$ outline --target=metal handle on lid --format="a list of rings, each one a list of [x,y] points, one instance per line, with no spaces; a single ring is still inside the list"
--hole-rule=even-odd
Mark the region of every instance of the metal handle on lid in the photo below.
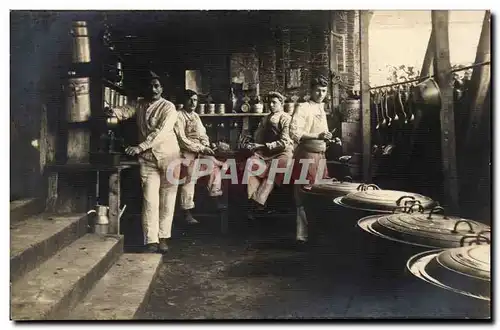
[[[483,234],[490,233],[491,235],[491,230],[484,230],[477,233],[478,236],[483,236]]]
[[[421,205],[421,202],[418,200],[408,200],[410,201],[405,201],[405,206],[418,204]]]
[[[429,213],[429,217],[428,215],[427,219],[431,219],[433,214],[436,212],[441,211],[444,213],[444,211],[445,211],[443,207],[439,206],[434,206],[436,207],[433,207]],[[443,214],[443,218],[445,219],[449,219],[448,218],[447,216]]]
[[[406,195],[407,196],[403,196],[399,198],[396,202],[396,205],[399,206],[401,205],[401,203],[404,199],[408,199],[415,200],[415,197],[414,196],[410,196]]]
[[[413,213],[414,211],[414,210],[415,205],[418,209],[418,212],[423,213],[424,213],[424,209],[422,205],[419,203],[415,203],[411,205],[408,209],[407,213]]]
[[[346,181],[348,182],[352,182],[353,180],[351,176],[346,176],[340,181],[342,182]]]
[[[394,208],[392,212],[393,214],[398,213],[400,213],[395,211],[402,210],[402,213],[408,213],[408,207],[406,206],[401,206]]]
[[[356,189],[356,190],[361,191],[365,191],[366,189],[366,184],[363,183],[359,185]]]
[[[465,220],[460,220],[456,222],[454,228],[451,232],[454,233],[458,233],[457,228],[460,223],[466,223],[469,227],[469,233],[474,233],[474,231],[472,225],[469,221]]]
[[[469,246],[473,244],[481,245],[481,241],[488,243],[486,244],[491,244],[491,243],[490,239],[484,236],[480,235],[470,236],[472,235],[465,235],[467,236],[463,236],[460,241],[460,246],[463,247],[466,239],[471,238],[469,239],[473,239],[473,240],[469,242]]]

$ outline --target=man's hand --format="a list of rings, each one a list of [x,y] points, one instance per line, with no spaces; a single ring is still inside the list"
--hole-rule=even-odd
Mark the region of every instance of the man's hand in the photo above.
[[[263,144],[254,143],[252,147],[252,150],[255,151],[257,150],[266,148],[266,146],[267,145]]]
[[[201,151],[202,154],[209,155],[213,156],[215,154],[213,150],[210,148],[205,146]]]
[[[142,149],[138,147],[128,147],[125,149],[125,153],[130,156],[134,156],[140,154],[142,151]]]
[[[113,110],[109,107],[105,107],[103,113],[104,111],[105,116],[109,117],[113,117],[115,116]]]
[[[343,163],[347,163],[352,157],[353,156],[346,155],[345,156],[341,156],[339,159],[340,162]]]
[[[327,131],[328,132],[323,132],[318,135],[318,139],[323,140],[331,140],[333,137],[332,133]]]

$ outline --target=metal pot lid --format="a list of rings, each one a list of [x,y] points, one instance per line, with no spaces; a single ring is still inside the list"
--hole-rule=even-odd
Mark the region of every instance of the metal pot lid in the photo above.
[[[476,235],[481,235],[490,231],[490,227],[484,224],[471,220],[438,214],[436,212],[445,210],[439,206],[435,207],[427,213],[423,213],[423,209],[420,204],[414,204],[411,206],[407,206],[405,212],[381,216],[379,215],[366,217],[358,221],[358,226],[364,230],[370,233],[383,238],[408,244],[427,247],[438,248],[445,248],[460,247],[466,241],[470,239],[475,239]],[[422,212],[413,212],[414,209],[418,209]]]
[[[347,194],[358,191],[363,191],[370,188],[368,187],[372,185],[367,185],[362,183],[352,182],[352,177],[348,176],[341,180],[334,179],[327,183],[322,183],[307,185],[302,188],[304,192],[312,194],[328,196],[335,197],[347,195]]]
[[[407,267],[413,275],[433,285],[465,295],[479,299],[486,300],[490,300],[491,292],[491,265],[490,261],[491,249],[491,245],[478,245],[468,246],[443,250],[435,250],[417,254],[408,260]]]
[[[384,213],[388,213],[406,206],[417,204],[421,205],[424,210],[429,209],[438,204],[430,198],[416,193],[392,190],[382,190],[374,185],[370,185],[372,189],[367,189],[363,191],[351,193],[345,196],[339,197],[334,200],[335,203],[341,206],[361,210]]]

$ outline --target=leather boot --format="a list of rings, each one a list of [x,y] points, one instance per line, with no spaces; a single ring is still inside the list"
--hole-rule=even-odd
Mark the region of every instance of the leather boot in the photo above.
[[[297,207],[296,214],[296,240],[302,242],[307,242],[308,240],[308,224],[306,214],[303,206],[300,207]]]
[[[168,252],[169,248],[167,243],[167,239],[165,238],[160,238],[160,241],[158,249],[160,253],[164,254],[164,253]]]
[[[144,251],[146,253],[157,253],[158,251],[158,244],[156,243],[149,243],[151,244],[146,244]]]
[[[191,210],[185,210],[184,213],[184,218],[187,224],[197,224],[199,223],[192,215],[190,211]]]

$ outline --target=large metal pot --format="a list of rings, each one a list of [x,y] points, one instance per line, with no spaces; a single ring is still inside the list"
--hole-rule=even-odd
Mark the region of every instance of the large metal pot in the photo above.
[[[345,208],[341,222],[356,222],[359,226],[343,229],[338,237],[342,239],[344,250],[338,250],[342,256],[337,259],[349,268],[348,272],[367,288],[366,295],[376,295],[380,301],[391,301],[397,297],[401,306],[408,309],[409,315],[426,316],[435,311],[436,315],[483,317],[487,309],[483,305],[471,304],[468,298],[456,299],[452,293],[446,294],[438,293],[413,279],[405,268],[406,262],[411,256],[428,250],[434,247],[458,246],[465,241],[470,240],[471,235],[488,227],[479,223],[455,217],[448,217],[437,213],[443,209],[438,207],[437,202],[428,197],[412,193],[389,190],[366,190],[336,198],[335,203]]]
[[[368,185],[358,182],[353,182],[351,176],[347,176],[340,180],[334,179],[330,182],[326,183],[320,183],[302,187],[303,199],[303,205],[308,219],[310,236],[314,239],[319,239],[321,235],[330,237],[329,239],[322,239],[322,243],[328,243],[335,241],[331,237],[331,232],[341,230],[342,224],[335,220],[340,218],[341,212],[340,207],[331,201],[336,198],[355,192],[362,191],[366,189],[379,189],[373,185]]]
[[[335,224],[337,228],[335,235],[336,239],[340,245],[339,246],[357,268],[362,270],[367,269],[371,271],[380,267],[380,261],[377,257],[385,258],[386,246],[374,239],[375,237],[366,234],[357,228],[357,223],[359,219],[369,216],[381,216],[395,212],[403,212],[407,210],[413,210],[413,205],[418,205],[420,209],[428,210],[438,203],[428,197],[419,194],[402,191],[390,190],[383,190],[374,185],[367,185],[365,190],[352,193],[334,199],[333,202],[339,208],[339,212],[337,212]],[[393,266],[393,262],[389,259],[389,264]]]
[[[448,216],[436,213],[440,211],[444,211],[443,207],[437,206],[431,209],[428,213],[424,213],[422,207],[418,204],[414,204],[401,213],[395,211],[393,214],[368,216],[363,218],[358,221],[358,226],[362,229],[369,233],[384,239],[399,243],[402,243],[427,248],[446,248],[459,247],[466,234],[476,234],[476,233],[490,230],[489,226],[475,221],[453,216]],[[419,211],[414,212],[415,208]]]
[[[490,226],[471,220],[436,213],[445,211],[442,207],[436,206],[424,213],[424,207],[417,203],[411,203],[399,209],[395,209],[392,214],[381,214],[364,217],[358,221],[358,227],[364,230],[363,241],[369,248],[366,252],[370,264],[375,264],[378,271],[394,272],[399,273],[409,256],[437,248],[452,248],[461,246],[464,239],[477,233],[490,230]]]
[[[463,295],[483,300],[490,301],[491,297],[491,246],[488,238],[478,235],[478,239],[475,243],[480,245],[461,246],[456,248],[432,250],[417,254],[411,257],[407,263],[407,268],[413,275],[422,280],[443,289],[449,290]],[[481,245],[481,241],[489,243],[485,245]]]

